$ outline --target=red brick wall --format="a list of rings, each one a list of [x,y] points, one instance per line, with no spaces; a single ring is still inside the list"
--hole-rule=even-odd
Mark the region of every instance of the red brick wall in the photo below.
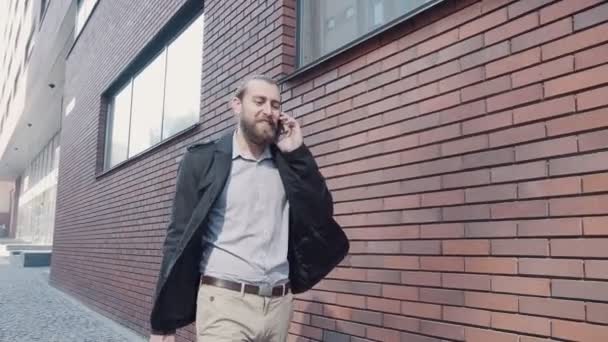
[[[608,216],[608,173],[608,112],[608,4],[604,1],[498,1],[458,2],[462,9],[455,9],[454,1],[432,10],[354,49],[318,68],[319,76],[298,78],[288,82],[286,109],[301,114],[308,142],[334,194],[337,217],[352,241],[351,255],[327,280],[298,300],[293,332],[303,341],[313,340],[350,341],[538,341],[547,338],[587,341],[608,341]]]
[[[608,121],[604,119],[608,96],[608,5],[605,1],[467,0],[446,2],[283,83],[285,108],[302,120],[306,138],[334,195],[336,215],[352,241],[351,255],[316,289],[297,298],[291,341],[498,341],[531,342],[550,337],[556,340],[603,341],[608,339],[608,238],[608,205],[603,202],[608,185],[608,156],[603,150],[608,138]],[[295,1],[205,1],[206,22],[201,125],[197,130],[168,143],[104,176],[95,177],[99,154],[101,94],[183,3],[155,0],[136,4],[101,1],[67,61],[66,98],[77,96],[75,110],[63,121],[57,219],[52,274],[52,282],[105,314],[143,333],[147,332],[151,295],[156,279],[178,161],[186,145],[202,139],[215,138],[232,126],[226,102],[236,82],[249,72],[264,72],[279,78],[293,72]],[[180,330],[180,341],[193,340],[193,326]]]

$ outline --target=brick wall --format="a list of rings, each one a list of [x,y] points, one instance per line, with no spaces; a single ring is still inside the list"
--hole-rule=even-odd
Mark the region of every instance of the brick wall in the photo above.
[[[302,121],[306,138],[334,194],[336,217],[351,239],[351,255],[314,290],[298,297],[290,341],[471,341],[530,342],[548,340],[604,341],[608,339],[608,251],[608,206],[606,201],[608,158],[603,145],[608,141],[608,122],[605,117],[608,96],[608,5],[605,1],[469,0],[446,2],[283,83],[284,108]],[[206,27],[200,127],[103,176],[95,177],[99,153],[101,95],[184,2],[155,1],[101,1],[67,61],[66,98],[76,97],[76,108],[63,122],[55,248],[51,278],[53,283],[105,314],[143,333],[147,332],[151,295],[155,284],[178,161],[186,145],[199,140],[217,137],[233,125],[226,103],[237,80],[254,70],[282,78],[294,70],[295,1],[205,1]],[[193,340],[193,326],[180,330],[180,341]]]

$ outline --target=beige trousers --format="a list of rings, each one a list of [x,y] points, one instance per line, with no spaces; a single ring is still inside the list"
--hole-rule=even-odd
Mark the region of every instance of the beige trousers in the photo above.
[[[197,337],[197,342],[282,342],[287,341],[289,325],[292,317],[293,307],[293,296],[292,292],[282,297],[266,297],[234,291],[210,285],[203,284],[199,288],[197,303],[196,325]]]

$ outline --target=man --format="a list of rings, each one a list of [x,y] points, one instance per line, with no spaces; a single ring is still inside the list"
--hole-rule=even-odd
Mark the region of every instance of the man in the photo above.
[[[285,341],[292,313],[292,296],[310,289],[331,271],[348,253],[349,243],[343,231],[333,219],[333,204],[331,195],[311,153],[304,144],[301,130],[297,121],[280,111],[280,93],[276,81],[264,76],[253,76],[240,85],[230,103],[237,120],[236,130],[214,142],[190,146],[180,163],[172,213],[163,250],[163,258],[151,315],[152,341],[174,341],[175,330],[196,321],[197,341]]]

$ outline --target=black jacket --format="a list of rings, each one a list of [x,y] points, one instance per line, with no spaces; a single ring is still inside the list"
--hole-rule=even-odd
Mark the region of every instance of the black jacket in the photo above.
[[[176,188],[171,217],[163,249],[163,256],[150,319],[153,334],[171,334],[177,329],[195,321],[197,294],[200,280],[199,265],[202,249],[201,240],[208,212],[221,192],[230,173],[232,149],[232,134],[228,134],[215,142],[190,146],[179,165]],[[305,145],[289,153],[281,153],[273,144],[271,150],[290,204],[289,219],[289,238],[288,259],[290,267],[289,276],[293,293],[297,294],[310,289],[331,271],[348,253],[349,243],[345,234],[333,218],[333,206],[332,197],[310,151]]]

